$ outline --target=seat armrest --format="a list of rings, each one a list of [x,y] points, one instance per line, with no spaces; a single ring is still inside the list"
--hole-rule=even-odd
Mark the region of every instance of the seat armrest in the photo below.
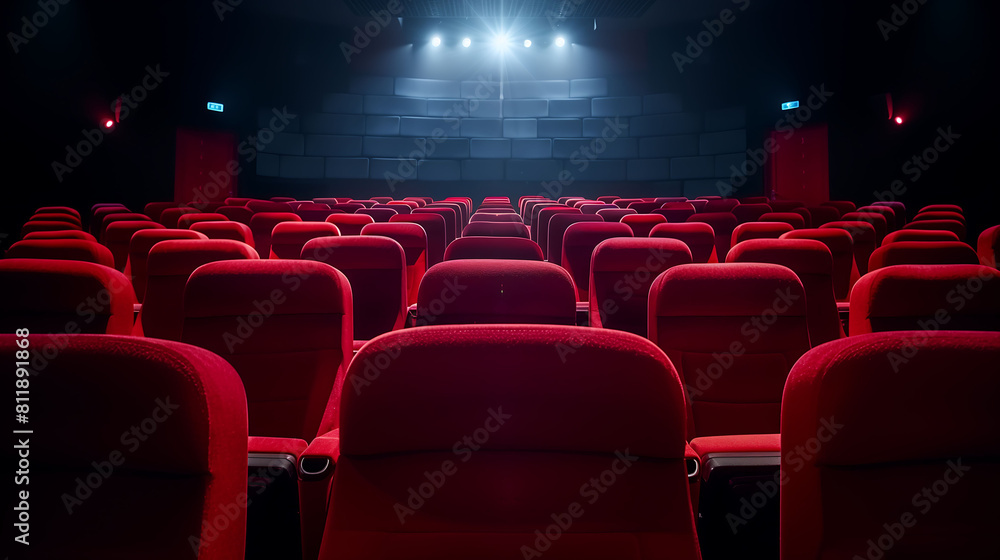
[[[301,480],[316,480],[325,478],[332,474],[339,456],[339,429],[335,429],[314,439],[300,455],[299,466],[299,475]]]
[[[291,438],[263,437],[253,436],[248,437],[248,453],[275,454],[284,454],[291,455],[298,459],[303,451],[308,447],[306,440]]]

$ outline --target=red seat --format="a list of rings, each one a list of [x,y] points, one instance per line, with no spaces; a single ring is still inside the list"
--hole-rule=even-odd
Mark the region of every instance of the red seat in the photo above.
[[[597,215],[607,222],[619,222],[624,216],[638,213],[634,210],[630,209],[610,209],[606,208],[597,211]]]
[[[217,209],[215,212],[225,216],[230,220],[250,226],[250,221],[254,213],[253,211],[243,206],[224,206]]]
[[[759,204],[744,203],[739,205],[732,210],[732,213],[737,219],[738,224],[759,221],[762,216],[772,212],[770,205],[761,203]]]
[[[688,222],[684,223],[674,223],[660,224],[654,227],[650,233],[651,238],[669,238],[681,240],[689,247],[694,263],[717,263],[718,259],[716,251],[715,232],[709,224],[697,222]]]
[[[853,239],[848,231],[832,228],[810,229],[796,230],[783,234],[779,239],[809,239],[821,242],[827,246],[831,253],[833,261],[833,285],[835,296],[838,301],[847,301],[851,288],[859,276],[854,260],[854,254]]]
[[[780,496],[781,558],[839,558],[843,557],[888,558],[989,558],[995,545],[994,531],[1000,516],[991,497],[996,496],[996,460],[1000,450],[998,443],[1000,376],[995,375],[1000,358],[1000,336],[996,333],[911,331],[850,337],[815,349],[803,356],[788,377],[781,414],[781,472],[785,474]],[[789,454],[790,449],[815,451]]]
[[[331,207],[335,204],[348,203],[352,200],[351,197],[322,197],[318,198],[313,198],[313,201],[317,203],[327,204]]]
[[[379,202],[371,199],[351,199],[348,203],[361,204],[366,208],[370,208]]]
[[[956,241],[902,241],[884,245],[873,252],[870,258],[868,268],[869,272],[889,266],[907,264],[979,264],[979,259],[975,251],[967,244]]]
[[[293,212],[293,207],[286,202],[280,202],[260,200],[251,200],[244,206],[255,214],[262,213],[288,213]]]
[[[531,228],[532,224],[532,218],[537,215],[534,209],[539,205],[543,206],[559,205],[557,202],[543,198],[525,200],[521,209],[521,213],[522,221]]]
[[[854,212],[857,207],[855,203],[850,201],[829,201],[821,203],[821,206],[828,206],[837,209],[841,216],[850,212]]]
[[[526,227],[523,223],[506,222],[474,222],[467,225],[463,231],[463,237],[502,237],[521,238],[529,240],[529,233]]]
[[[296,199],[292,197],[274,196],[275,197],[270,197],[270,201],[276,202],[280,202],[291,203],[296,201]]]
[[[905,204],[898,201],[888,201],[886,202],[874,202],[871,206],[885,206],[893,209],[896,219],[898,229],[908,221]]]
[[[558,205],[541,207],[537,214],[537,218],[534,223],[530,238],[539,244],[543,249],[543,254],[547,254],[547,248],[549,225],[553,216],[560,214],[574,214],[579,215],[583,214],[582,210],[568,206]]]
[[[411,223],[396,222],[385,224],[368,224],[363,229],[361,235],[370,236],[381,236],[389,238],[397,242],[404,251],[406,278],[404,299],[407,306],[416,303],[417,294],[420,282],[427,269],[427,263],[428,245],[426,232],[419,224]],[[336,266],[333,262],[327,263]]]
[[[446,261],[428,270],[420,284],[417,305],[416,326],[454,324],[495,323],[518,323],[574,325],[576,321],[576,302],[572,278],[562,268],[550,263],[520,260],[471,259]]]
[[[788,213],[797,208],[803,208],[806,206],[804,202],[791,200],[773,200],[768,203],[774,213]]]
[[[36,231],[27,233],[23,236],[23,240],[40,239],[73,239],[96,242],[96,238],[89,233],[79,230],[53,230],[51,231]]]
[[[420,225],[425,231],[427,238],[427,269],[444,260],[444,253],[447,246],[447,225],[443,216],[434,213],[426,214],[412,213],[408,215],[397,215],[390,218],[390,223],[414,223]]]
[[[977,252],[979,259],[981,265],[998,268],[998,255],[1000,255],[1000,226],[994,226],[982,232],[977,241]]]
[[[337,210],[344,212],[348,214],[354,214],[358,210],[366,208],[366,205],[356,202],[348,202],[344,203],[337,203],[329,204],[330,209]]]
[[[606,203],[613,204],[615,200],[617,200],[622,197],[614,195],[605,195],[603,196],[598,196],[596,200]]]
[[[704,209],[707,205],[709,201],[702,199],[691,199],[686,202],[695,207],[696,212],[704,212]]]
[[[48,213],[39,213],[37,212],[29,217],[29,221],[60,221],[68,223],[76,227],[75,229],[82,229],[82,223],[79,217],[70,214],[58,212]]]
[[[666,558],[688,560],[699,558],[685,464],[683,391],[671,364],[650,343],[630,334],[572,327],[528,326],[464,326],[412,329],[390,334],[361,350],[349,371],[345,386],[365,386],[358,392],[344,389],[337,461],[320,559],[349,558],[391,559],[412,556],[415,550],[424,558],[533,558],[537,554],[551,560],[590,558]],[[446,481],[425,499],[416,493],[426,473]],[[364,364],[380,363],[385,355],[397,355],[381,371],[378,381],[369,383]],[[538,535],[559,535],[557,544]],[[573,524],[572,530],[560,530],[558,523]],[[455,394],[463,395],[461,406],[455,406]],[[459,441],[464,436],[473,447]]]
[[[561,264],[570,274],[577,288],[577,301],[585,302],[589,301],[590,267],[594,250],[603,240],[619,237],[633,238],[632,230],[624,223],[585,222],[571,224],[566,229],[562,239]]]
[[[627,209],[632,203],[641,202],[645,202],[640,198],[619,198],[611,202],[622,209]],[[638,209],[636,212],[638,213]]]
[[[876,232],[874,226],[867,222],[847,221],[836,221],[820,226],[820,229],[839,229],[847,231],[852,236],[855,266],[858,272],[858,276],[862,276],[868,272],[868,262],[876,247]],[[853,286],[857,279],[852,275],[851,285]]]
[[[734,247],[727,257],[727,262],[736,263],[768,263],[784,266],[792,270],[802,283],[806,296],[809,336],[811,347],[846,336],[841,323],[833,283],[834,266],[832,253],[826,245],[819,241],[807,239],[758,239],[746,241]]]
[[[824,224],[840,220],[841,215],[839,211],[835,208],[827,206],[815,206],[806,208],[810,215],[811,219],[811,228],[818,228]]]
[[[247,203],[254,199],[250,198],[238,197],[229,197],[224,200],[224,205],[229,206],[245,207]]]
[[[110,267],[90,262],[63,260],[7,258],[0,261],[0,290],[9,296],[0,300],[0,332],[13,333],[18,329],[29,329],[31,333],[77,334],[128,334],[132,328],[135,299],[132,287],[124,275]]]
[[[391,201],[387,203],[386,202],[385,206],[396,210],[400,214],[408,214],[412,212],[412,210],[420,206],[414,202],[410,201]]]
[[[948,212],[955,212],[960,214],[964,214],[964,211],[961,206],[957,205],[949,204],[934,204],[923,207],[918,213],[943,211]]]
[[[407,306],[407,260],[404,248],[396,240],[385,235],[385,228],[393,228],[398,231],[408,226],[420,229],[414,224],[374,224],[366,227],[380,232],[369,236],[367,231],[360,236],[324,237],[308,241],[302,251],[302,258],[326,263],[344,274],[350,284],[353,304],[353,338],[357,341],[366,341],[385,333],[404,328]]]
[[[949,231],[955,233],[959,239],[965,241],[967,229],[964,223],[954,220],[918,220],[915,217],[914,220],[907,224],[904,229]]]
[[[620,222],[630,227],[635,237],[648,237],[651,230],[658,224],[667,223],[667,218],[658,214],[638,214],[634,215],[623,216]]]
[[[659,276],[649,291],[649,339],[657,344],[677,367],[688,393],[688,437],[778,433],[782,392],[789,369],[810,346],[805,292],[797,276],[786,267],[770,264],[742,263],[738,264],[693,264],[674,267]]]
[[[897,265],[873,271],[861,278],[852,291],[850,301],[850,334],[854,335],[893,330],[1000,330],[1000,271],[979,265]]]
[[[114,223],[123,221],[134,222],[138,221],[142,222],[153,223],[148,217],[143,214],[131,213],[119,213],[105,216],[95,235],[100,243],[106,244],[106,232],[109,226]]]
[[[64,221],[28,221],[21,227],[20,234],[22,239],[31,233],[53,231],[82,231],[79,227]]]
[[[120,271],[124,271],[128,261],[131,240],[136,231],[166,229],[162,225],[151,221],[117,221],[109,223],[105,231],[103,244],[110,250],[114,258],[114,268]]]
[[[117,213],[133,213],[129,209],[122,205],[118,204],[104,204],[96,205],[92,210],[88,230],[92,234],[99,239],[100,226],[106,216]]]
[[[917,229],[901,229],[887,235],[883,241],[883,246],[893,243],[903,241],[960,241],[957,235],[950,231],[921,230]]]
[[[731,246],[732,234],[738,224],[736,218],[730,213],[700,213],[688,218],[686,222],[699,222],[709,224],[713,229],[715,235],[716,245],[716,252],[719,260],[723,261]]]
[[[742,205],[761,204],[766,204],[770,202],[770,198],[763,196],[749,196],[747,197],[742,197],[738,199]]]
[[[519,215],[508,213],[500,214],[478,212],[470,217],[470,223],[487,222],[521,223],[523,226],[523,222]]]
[[[578,206],[582,213],[587,214],[597,214],[601,210],[618,210],[618,207],[612,204],[598,203],[588,203]]]
[[[339,229],[334,224],[323,222],[305,222],[285,221],[275,225],[271,235],[271,247],[269,255],[269,259],[299,259],[304,245],[309,241],[316,238],[340,235]]]
[[[234,221],[219,221],[217,222],[201,222],[192,224],[190,230],[204,234],[208,239],[228,239],[243,242],[254,248],[254,241],[252,232],[248,225]]]
[[[709,203],[705,207],[704,212],[731,212],[740,205],[740,202],[734,199],[724,198],[716,199],[709,200]]]
[[[754,239],[778,239],[782,234],[795,230],[790,224],[783,222],[748,222],[738,225],[733,231],[731,243],[732,247],[743,241]]]
[[[446,200],[435,202],[424,207],[425,208],[450,208],[455,211],[457,220],[457,236],[460,236],[461,230],[468,224],[471,213],[471,201],[462,201]],[[511,207],[510,212],[515,212]]]
[[[692,262],[691,251],[684,242],[675,239],[657,238],[612,238],[601,242],[594,250],[591,265],[589,304],[590,326],[621,330],[645,337],[647,333],[648,299],[649,288],[658,275],[671,267]]]
[[[79,222],[81,219],[81,215],[79,211],[73,208],[65,206],[47,206],[43,207],[39,207],[34,214],[59,213],[67,214],[76,217]]]
[[[247,397],[250,435],[311,441],[316,435],[336,427],[340,395],[333,392],[335,380],[342,377],[353,353],[352,326],[352,292],[347,278],[332,266],[315,261],[241,260],[209,263],[198,268],[187,282],[183,299],[183,341],[212,351],[227,360],[243,379]]]
[[[178,203],[162,201],[164,202],[149,202],[144,206],[143,213],[149,217],[152,220],[159,223],[162,212],[168,208],[179,207]]]
[[[399,213],[395,210],[391,208],[374,208],[366,208],[358,210],[355,214],[360,215],[366,215],[371,216],[376,223],[387,223],[391,217]]]
[[[212,212],[202,212],[198,213],[185,214],[178,219],[178,229],[190,229],[193,224],[202,222],[227,221],[230,219],[223,214]]]
[[[188,214],[200,213],[197,209],[186,207],[178,207],[175,206],[164,209],[160,214],[159,223],[169,229],[179,229],[179,220],[181,216]],[[220,208],[220,214],[222,209]]]
[[[429,204],[428,206],[413,210],[410,215],[417,215],[436,214],[445,219],[446,225],[446,246],[459,237],[460,231],[459,227],[460,219],[454,208],[433,207]]]
[[[841,221],[846,221],[865,222],[870,224],[875,228],[876,236],[876,246],[881,245],[885,237],[889,233],[887,221],[884,216],[880,214],[872,212],[854,212],[845,214],[841,217]]]
[[[296,214],[289,212],[261,212],[253,214],[249,226],[254,236],[254,247],[259,255],[263,255],[263,258],[268,258],[271,251],[271,244],[272,232],[275,226],[283,222],[302,222],[302,219]]]
[[[25,239],[15,243],[6,251],[5,258],[12,259],[31,259],[64,260],[88,262],[114,268],[114,257],[108,248],[93,241],[74,239]]]
[[[415,201],[419,203],[421,207],[422,207],[433,202],[433,197],[416,196],[414,197],[405,197],[404,200],[409,201]]]
[[[337,226],[342,235],[359,235],[364,226],[375,222],[372,216],[355,214],[331,214],[324,220],[328,223],[331,223]]]
[[[38,375],[31,378],[31,397],[48,405],[32,407],[29,428],[44,436],[16,436],[24,442],[23,468],[30,476],[30,537],[29,544],[32,558],[194,558],[215,560],[244,558],[246,510],[236,505],[247,501],[247,440],[245,399],[239,378],[222,359],[202,349],[180,344],[108,335],[45,335],[33,332],[28,339],[18,339],[12,334],[0,335],[0,352],[13,357],[19,348],[16,341],[28,340],[36,355]],[[44,507],[54,502],[65,507]]]
[[[148,255],[153,246],[161,241],[183,239],[209,239],[203,234],[192,230],[170,229],[149,229],[137,231],[130,240],[127,263],[124,270],[124,274],[131,279],[137,301],[143,304],[148,278]]]
[[[635,210],[638,214],[648,214],[653,211],[661,207],[661,204],[653,202],[642,201],[640,202],[633,202],[628,204],[626,208]]]
[[[457,240],[448,246],[445,253],[445,261],[472,259],[506,259],[540,261],[544,260],[541,250],[537,243],[522,237],[484,237],[468,236]]]
[[[794,212],[771,212],[763,215],[759,218],[758,222],[786,223],[794,228],[792,229],[805,229],[807,226],[805,219],[802,215]]]
[[[895,210],[889,207],[872,205],[858,208],[857,212],[877,213],[883,216],[886,220],[887,234],[897,230],[901,225],[897,225],[897,221],[895,215]]]
[[[604,223],[604,219],[598,215],[593,215],[578,213],[557,213],[550,218],[547,234],[544,236],[546,245],[542,249],[545,257],[547,261],[560,265],[562,264],[562,251],[564,236],[567,228],[576,223],[585,222]],[[538,238],[542,237],[540,230]]]
[[[963,224],[966,224],[966,220],[963,214],[959,212],[945,211],[922,211],[913,218],[914,222],[920,221],[937,220],[952,220],[957,221]]]
[[[181,340],[183,321],[184,286],[190,276],[199,266],[216,261],[237,259],[242,260],[259,258],[254,249],[243,243],[230,240],[161,240],[150,249],[147,259],[147,281],[143,305],[135,325],[133,335],[172,340]]]

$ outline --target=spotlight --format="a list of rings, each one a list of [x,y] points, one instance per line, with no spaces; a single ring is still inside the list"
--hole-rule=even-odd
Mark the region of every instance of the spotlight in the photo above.
[[[526,39],[524,42],[524,47],[526,48],[530,48],[532,44],[532,42],[530,39]]]
[[[440,36],[434,36],[431,40],[431,42],[432,46],[436,47],[440,46],[442,41]]]
[[[114,126],[114,121],[110,119],[107,119],[104,123],[105,128],[110,129]]]
[[[462,40],[462,46],[467,48],[471,46],[471,39],[467,37]]]
[[[499,34],[494,37],[493,43],[494,41],[494,46],[498,49],[505,49],[508,45],[508,37],[503,34]]]
[[[558,47],[564,47],[566,43],[566,42],[565,38],[560,36],[561,37],[557,37],[555,41],[555,45]]]
[[[901,125],[904,123],[904,119],[902,117],[898,117],[898,115],[894,120],[897,125]]]

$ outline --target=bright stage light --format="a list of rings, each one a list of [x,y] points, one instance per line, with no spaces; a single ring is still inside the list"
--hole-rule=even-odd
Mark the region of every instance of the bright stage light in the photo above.
[[[560,36],[561,37],[557,37],[555,41],[555,45],[558,47],[564,47],[566,43],[566,42],[565,38]]]
[[[467,48],[471,46],[471,39],[467,37],[462,40],[462,46]]]
[[[107,119],[104,123],[105,128],[109,129],[113,127],[114,125],[114,121],[110,119]]]
[[[904,119],[901,117],[897,117],[894,119],[897,125],[901,125],[904,123]]]
[[[494,46],[498,49],[505,49],[508,45],[509,41],[508,37],[504,34],[499,34],[494,37],[493,43],[494,41]]]
[[[431,44],[436,47],[440,46],[442,41],[440,36],[434,36],[431,41]]]
[[[524,42],[524,46],[525,48],[529,48],[532,46],[532,42],[530,39],[526,39]]]

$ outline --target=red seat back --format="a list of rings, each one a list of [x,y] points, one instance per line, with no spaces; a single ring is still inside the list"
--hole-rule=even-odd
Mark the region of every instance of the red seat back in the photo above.
[[[258,254],[263,256],[263,258],[268,258],[270,254],[272,232],[275,226],[283,222],[302,222],[302,220],[298,215],[291,212],[262,212],[253,214],[249,226],[254,236],[254,246]]]
[[[830,251],[833,261],[833,285],[835,296],[838,301],[846,301],[849,296],[853,284],[859,276],[857,268],[854,262],[854,254],[853,239],[850,233],[844,230],[833,228],[818,229],[810,229],[796,230],[783,234],[779,239],[811,239],[824,243]]]
[[[847,221],[836,221],[820,226],[820,229],[839,229],[847,231],[852,236],[855,263],[859,276],[862,276],[868,272],[868,263],[871,255],[874,251],[876,247],[876,232],[874,226],[867,222]],[[852,286],[857,279],[852,276]]]
[[[691,560],[699,557],[684,461],[684,396],[675,372],[663,354],[646,341],[628,334],[572,327],[530,326],[464,326],[412,329],[393,333],[364,348],[352,363],[345,386],[366,385],[359,391],[343,390],[340,447],[320,559],[343,558],[364,554],[372,558],[400,558],[417,549],[428,558],[521,558],[544,546],[546,559],[643,557]],[[445,465],[447,483],[412,509],[406,504],[410,492]],[[538,534],[566,512],[587,511],[551,548]],[[374,384],[366,382],[365,365],[383,363],[386,355],[394,356]],[[608,484],[600,495],[588,480],[603,472]],[[475,449],[455,442],[463,437],[478,438]],[[461,406],[455,406],[454,393],[463,395]]]
[[[300,258],[303,246],[310,240],[321,237],[334,236],[339,236],[340,232],[336,225],[325,222],[302,222],[287,221],[275,224],[271,236],[271,247],[269,258],[274,259],[296,259]]]
[[[558,265],[562,265],[562,249],[565,232],[568,227],[576,223],[585,222],[604,223],[604,218],[598,215],[593,215],[578,213],[557,213],[550,218],[548,229],[545,240],[546,244],[542,249],[545,257],[547,261],[552,262]]]
[[[736,217],[739,224],[758,221],[764,215],[772,212],[771,207],[765,203],[750,204],[752,203],[743,203],[732,209],[732,214]]]
[[[130,240],[128,252],[128,260],[125,270],[126,276],[130,277],[133,285],[137,301],[143,304],[148,278],[148,255],[153,246],[160,241],[182,239],[209,239],[206,235],[192,230],[170,229],[149,229],[137,231]]]
[[[590,326],[621,330],[645,337],[647,333],[648,301],[649,288],[657,276],[671,267],[692,262],[691,250],[681,240],[662,238],[622,238],[604,240],[594,249],[591,265],[589,304]]]
[[[419,224],[413,223],[396,222],[394,223],[370,224],[365,226],[360,234],[367,236],[381,236],[389,238],[397,242],[404,251],[406,278],[405,288],[406,292],[404,299],[407,306],[415,303],[420,282],[427,269],[428,242],[426,232]]]
[[[201,222],[192,224],[190,230],[204,234],[208,239],[228,239],[243,242],[254,248],[253,234],[248,225],[235,221],[219,221],[217,222]]]
[[[77,239],[24,239],[13,244],[5,254],[5,258],[12,259],[31,259],[64,260],[88,262],[114,268],[114,257],[109,249],[93,241]]]
[[[982,232],[977,241],[977,253],[981,264],[989,267],[998,268],[998,254],[1000,254],[1000,226],[994,226]]]
[[[1000,422],[995,398],[1000,392],[1000,376],[994,375],[1000,359],[1000,333],[910,331],[850,337],[812,350],[800,359],[788,377],[781,414],[781,472],[789,473],[780,494],[781,558],[831,558],[854,554],[861,557],[936,558],[986,557],[994,544],[992,532],[1000,517],[989,496],[996,495],[996,458],[1000,453],[1000,440],[995,435]],[[790,455],[786,450],[811,448],[816,451]]]
[[[685,223],[671,223],[655,225],[650,233],[650,237],[668,238],[677,239],[685,243],[691,252],[694,263],[718,263],[716,248],[715,234],[712,227],[708,223],[694,222],[687,222]]]
[[[488,237],[466,236],[450,244],[445,253],[445,260],[480,259],[507,259],[540,261],[545,260],[538,244],[524,237]]]
[[[196,270],[188,280],[183,299],[183,341],[215,352],[232,364],[243,380],[247,396],[250,436],[296,438],[311,441],[317,434],[336,427],[340,395],[334,393],[334,381],[343,375],[353,353],[352,292],[347,278],[333,267],[320,262],[301,260],[240,260],[209,263]]]
[[[185,214],[178,219],[178,229],[190,229],[193,224],[202,222],[225,221],[229,221],[228,217],[222,214],[214,212],[203,212],[197,213]]]
[[[128,334],[132,328],[135,297],[130,283],[122,273],[103,265],[82,261],[10,258],[0,260],[0,289],[4,293],[17,295],[0,299],[0,332],[13,333],[18,329],[28,329],[31,333],[76,334]]]
[[[75,239],[96,242],[96,238],[90,233],[79,230],[53,230],[51,231],[35,231],[27,233],[23,236],[23,240],[36,239]]]
[[[447,246],[447,225],[443,216],[435,213],[424,214],[412,213],[408,215],[397,215],[390,218],[390,223],[414,223],[419,225],[424,229],[427,236],[427,267],[429,268],[443,261],[445,250]]]
[[[784,222],[748,222],[738,225],[733,231],[731,244],[734,248],[740,242],[753,239],[778,239],[782,234],[795,230],[792,226]]]
[[[967,244],[956,241],[901,241],[881,246],[872,253],[869,262],[869,272],[889,266],[907,264],[979,264],[978,254]]]
[[[630,227],[635,237],[647,237],[655,225],[668,222],[664,216],[657,214],[639,214],[623,216],[620,222]]]
[[[700,213],[686,219],[689,222],[700,222],[709,224],[713,229],[715,235],[716,245],[716,253],[720,261],[724,261],[726,255],[731,247],[732,237],[732,233],[738,225],[735,216],[730,213]]]
[[[160,224],[150,221],[118,221],[109,223],[104,233],[104,244],[112,253],[114,260],[114,268],[124,272],[128,263],[129,251],[131,240],[135,233],[145,230],[161,230],[166,228]]]
[[[417,326],[478,323],[517,323],[574,325],[576,320],[575,296],[572,279],[563,269],[550,263],[520,260],[473,259],[446,261],[428,270],[420,284],[417,305]]]
[[[657,278],[650,289],[649,318],[649,338],[664,350],[681,375],[690,399],[688,438],[719,435],[776,433],[779,428],[781,396],[789,369],[810,346],[805,292],[795,273],[785,267],[771,264],[742,263],[738,264],[696,264],[673,267]]]
[[[570,273],[577,288],[577,300],[583,302],[589,301],[590,267],[594,250],[603,240],[619,237],[633,237],[632,230],[628,225],[620,223],[588,222],[570,224],[566,229],[562,241],[562,266]]]

